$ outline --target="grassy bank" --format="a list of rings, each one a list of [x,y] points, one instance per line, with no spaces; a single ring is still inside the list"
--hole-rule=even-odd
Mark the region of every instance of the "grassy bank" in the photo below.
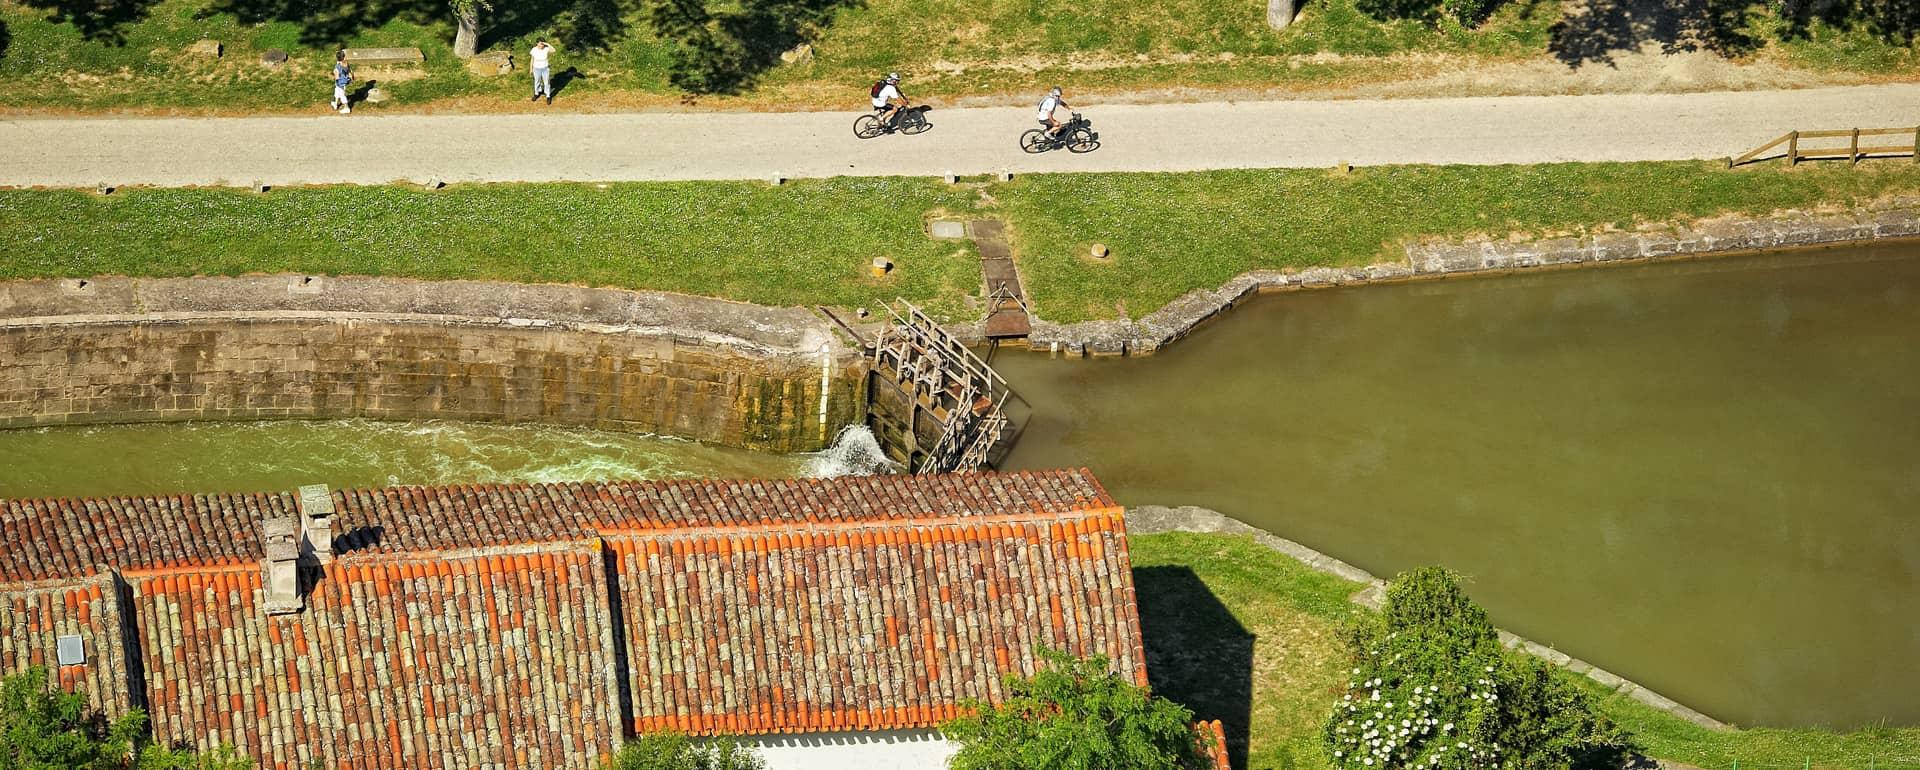
[[[895,69],[909,74],[909,93],[938,98],[1026,95],[1055,81],[1083,91],[1339,91],[1383,83],[1483,73],[1492,65],[1522,62],[1614,65],[1615,54],[1656,40],[1618,39],[1609,16],[1594,16],[1595,31],[1554,35],[1563,7],[1553,0],[1525,0],[1504,4],[1479,28],[1372,19],[1346,0],[1303,3],[1298,21],[1285,31],[1270,30],[1258,0],[1174,0],[1151,4],[1120,0],[1037,3],[1014,0],[826,0],[826,23],[787,31],[768,41],[740,96],[707,100],[720,106],[825,107],[857,105],[874,74]],[[383,78],[393,101],[370,109],[406,109],[439,102],[471,109],[511,109],[525,86],[525,68],[509,77],[470,76],[452,55],[453,24],[444,0],[373,0],[349,4],[272,3],[261,0],[132,0],[95,4],[40,0],[0,0],[0,105],[18,108],[146,108],[233,111],[316,109],[327,100],[326,70],[335,47],[412,46],[423,50],[427,64],[414,78]],[[482,49],[524,53],[536,37],[560,42],[555,71],[576,70],[563,78],[563,103],[613,108],[676,104],[680,94],[667,80],[675,44],[656,38],[646,17],[648,4],[626,0],[536,0],[499,5],[487,17]],[[1868,32],[1815,25],[1806,33],[1791,32],[1775,13],[1755,2],[1737,61],[1854,78],[1911,75],[1918,67],[1912,44],[1888,42]],[[1549,75],[1535,83],[1518,71],[1501,76],[1515,92],[1557,93],[1568,86]],[[811,58],[784,64],[772,49],[810,40]],[[221,60],[187,53],[201,39],[220,40],[228,52]],[[258,56],[271,48],[288,51],[292,60],[279,68],[261,67]],[[1703,87],[1694,72],[1670,87]]]
[[[967,244],[931,241],[923,223],[932,212],[995,214],[1009,220],[1025,284],[1040,316],[1060,322],[1142,315],[1194,288],[1212,288],[1244,270],[1363,264],[1399,258],[1401,243],[1424,236],[1556,232],[1827,203],[1853,204],[1897,193],[1920,193],[1920,169],[1892,161],[1853,168],[1832,165],[1723,171],[1708,163],[1573,164],[1490,167],[1383,167],[1341,176],[1318,170],[1229,171],[1204,173],[1035,175],[1009,182],[951,186],[927,179],[861,178],[805,180],[774,188],[758,182],[460,185],[436,192],[400,187],[287,188],[261,195],[239,190],[124,190],[105,197],[74,191],[0,191],[0,231],[9,241],[0,279],[115,274],[139,276],[297,272],[567,283],[674,291],[770,304],[859,306],[903,295],[957,321],[974,317],[969,300],[981,292],[977,260]],[[892,276],[874,281],[865,270],[876,256],[900,266]],[[1110,245],[1114,258],[1098,263],[1081,257],[1093,241]]]
[[[1131,536],[1130,540],[1140,604],[1156,691],[1193,707],[1202,719],[1223,719],[1235,736],[1247,738],[1245,769],[1329,768],[1319,737],[1322,721],[1337,698],[1347,655],[1336,629],[1355,612],[1367,612],[1345,601],[1360,586],[1315,572],[1244,537],[1182,533]],[[1812,766],[1829,770],[1908,767],[1920,762],[1920,728],[1876,728],[1845,734],[1814,730],[1755,729],[1721,733],[1705,730],[1618,695],[1604,694],[1603,708],[1631,732],[1647,755],[1719,770],[1728,770],[1737,759],[1741,767],[1796,768],[1811,760]]]
[[[980,282],[978,260],[963,244],[931,241],[922,234],[926,211],[968,209],[972,193],[922,180],[847,179],[794,182],[777,188],[760,183],[698,183],[460,186],[434,192],[398,187],[334,187],[276,190],[266,195],[230,190],[130,190],[103,197],[76,192],[0,191],[0,231],[9,243],[0,276],[12,278],[113,274],[137,276],[227,275],[254,272],[293,272],[567,283],[674,291],[776,305],[826,304],[856,306],[904,295],[953,316]],[[872,279],[866,271],[875,257],[886,257],[899,267],[885,279]]]
[[[1266,170],[1173,174],[1068,174],[1025,177],[993,192],[1013,222],[1023,275],[1039,315],[1058,322],[1145,315],[1193,288],[1211,288],[1248,269],[1353,265],[1400,259],[1404,242],[1427,236],[1459,237],[1476,234],[1549,233],[1741,212],[1758,213],[1825,202],[1854,203],[1893,193],[1920,191],[1920,172],[1907,164],[1754,168],[1732,174],[1709,162],[1502,165],[1498,166],[1403,166],[1359,169],[1349,176],[1314,170]],[[1094,241],[1111,247],[1113,258],[1098,262],[1081,258]]]

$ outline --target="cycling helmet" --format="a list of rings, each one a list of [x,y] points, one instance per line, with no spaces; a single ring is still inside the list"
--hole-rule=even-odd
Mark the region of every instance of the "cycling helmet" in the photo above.
[[[889,83],[898,83],[902,77],[896,72],[889,72],[884,80]]]
[[[1051,96],[1057,97],[1062,95],[1062,90],[1059,86],[1054,86],[1050,91]]]

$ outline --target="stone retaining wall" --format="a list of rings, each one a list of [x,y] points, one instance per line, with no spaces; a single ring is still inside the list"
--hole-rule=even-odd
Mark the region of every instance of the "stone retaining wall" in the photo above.
[[[1313,569],[1366,585],[1351,597],[1355,603],[1377,609],[1383,605],[1387,583],[1365,570],[1210,509],[1188,506],[1176,507],[1136,506],[1127,508],[1125,516],[1129,533],[1136,534],[1176,531],[1251,535],[1257,543],[1296,559]],[[1732,730],[1730,726],[1623,678],[1547,646],[1498,630],[1499,637],[1506,647],[1520,650],[1577,674],[1581,674],[1610,690],[1700,726],[1716,730]]]
[[[1064,325],[1036,320],[1028,343],[1033,350],[1097,356],[1150,354],[1188,334],[1197,326],[1255,293],[1500,272],[1541,267],[1683,258],[1770,249],[1920,237],[1920,199],[1900,199],[1843,213],[1786,211],[1758,217],[1730,216],[1639,232],[1610,232],[1588,237],[1529,241],[1485,240],[1416,243],[1408,247],[1405,261],[1359,267],[1315,268],[1298,271],[1253,271],[1239,275],[1216,289],[1192,291],[1137,321],[1095,321]]]
[[[307,418],[452,419],[540,422],[679,436],[727,446],[786,452],[822,449],[842,426],[862,419],[862,359],[806,310],[771,308],[668,294],[513,284],[298,276],[232,278],[59,280],[0,283],[0,428],[109,422]]]

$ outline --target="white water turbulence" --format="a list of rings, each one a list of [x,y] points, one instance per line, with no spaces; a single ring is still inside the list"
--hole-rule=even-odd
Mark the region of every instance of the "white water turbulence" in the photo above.
[[[833,444],[823,451],[809,455],[803,476],[815,478],[830,478],[889,474],[899,472],[899,466],[887,458],[870,429],[863,425],[851,425],[842,429],[837,435]]]

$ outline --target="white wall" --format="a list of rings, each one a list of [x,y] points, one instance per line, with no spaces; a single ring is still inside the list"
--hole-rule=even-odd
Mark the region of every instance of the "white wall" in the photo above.
[[[903,768],[944,768],[949,758],[957,751],[957,747],[941,737],[936,729],[755,736],[748,740],[757,747],[769,770],[899,770]]]

